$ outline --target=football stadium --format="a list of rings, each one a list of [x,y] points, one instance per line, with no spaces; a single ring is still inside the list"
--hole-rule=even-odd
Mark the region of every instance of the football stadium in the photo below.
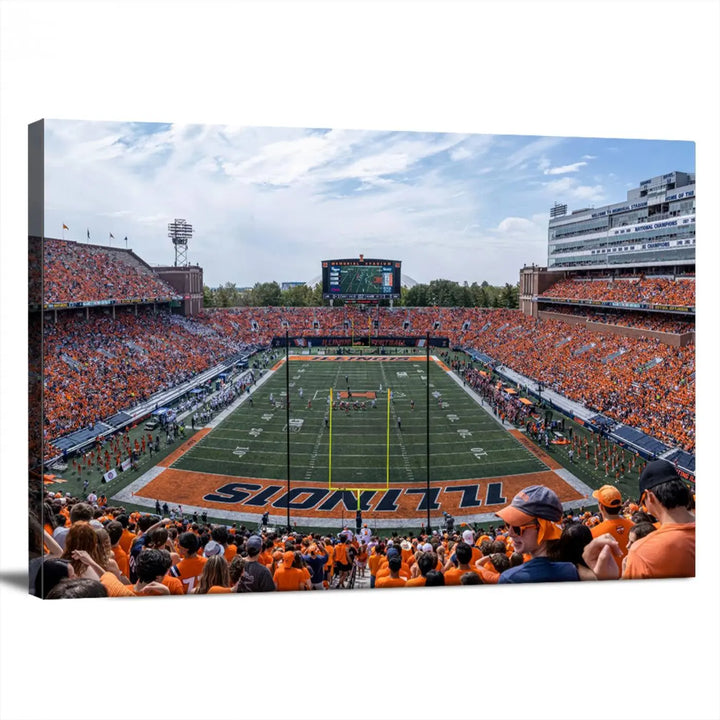
[[[37,570],[59,557],[111,596],[512,582],[551,548],[549,565],[572,568],[533,579],[578,579],[615,571],[618,577],[665,577],[694,574],[694,537],[680,539],[682,562],[655,556],[655,564],[626,563],[630,544],[646,545],[669,525],[691,526],[695,500],[695,174],[675,171],[644,180],[613,205],[572,210],[558,203],[549,212],[547,266],[527,265],[519,270],[516,301],[494,306],[404,303],[403,268],[413,272],[413,258],[316,257],[321,284],[316,305],[206,307],[202,266],[187,264],[185,254],[193,229],[184,219],[168,223],[176,264],[155,267],[129,247],[61,238],[29,237],[30,267],[42,267],[42,277],[31,278],[30,324],[42,337],[41,355],[29,361],[37,392],[31,412],[31,498],[41,510],[31,521],[31,587],[42,598],[72,582]],[[586,549],[610,533],[619,553],[604,566]],[[673,500],[658,489],[672,485]]]

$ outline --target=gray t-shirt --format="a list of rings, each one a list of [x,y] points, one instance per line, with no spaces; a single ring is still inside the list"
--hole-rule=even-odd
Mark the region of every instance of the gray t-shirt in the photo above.
[[[262,563],[255,561],[251,561],[246,564],[238,585],[238,592],[266,592],[275,590],[275,585],[271,573]]]
[[[62,526],[64,527],[57,527],[53,532],[53,537],[61,548],[64,550],[65,546],[66,537],[69,532],[69,528]]]

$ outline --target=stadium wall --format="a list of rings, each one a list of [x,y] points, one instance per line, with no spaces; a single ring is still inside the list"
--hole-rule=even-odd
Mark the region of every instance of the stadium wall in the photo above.
[[[519,291],[519,308],[523,314],[536,318],[538,317],[538,302],[534,299],[541,295],[551,286],[557,281],[566,277],[566,273],[556,272],[549,272],[546,267],[532,266],[528,267],[524,267],[520,270]]]
[[[646,337],[654,338],[665,344],[675,347],[684,347],[694,343],[695,337],[695,332],[678,334],[609,324],[592,322],[583,317],[545,311],[538,311],[537,318],[544,320],[555,320],[571,324],[580,324],[585,326],[589,331],[606,333],[635,338]]]
[[[203,269],[198,266],[187,266],[181,267],[167,266],[152,268],[155,273],[183,296],[181,311],[183,315],[187,316],[199,314],[203,309]]]

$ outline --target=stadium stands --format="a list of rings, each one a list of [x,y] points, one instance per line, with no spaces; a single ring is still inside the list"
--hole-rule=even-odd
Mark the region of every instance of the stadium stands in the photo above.
[[[385,308],[369,313],[353,308],[240,308],[211,311],[192,318],[164,315],[120,313],[113,319],[106,315],[83,318],[65,314],[45,326],[45,406],[47,435],[50,439],[109,416],[139,402],[159,390],[172,387],[253,344],[268,345],[273,336],[322,334],[347,335],[359,326],[367,332],[368,320],[379,319],[378,333],[402,335],[442,334],[448,336],[452,345],[476,350],[579,403],[687,451],[694,451],[694,348],[672,348],[655,340],[608,335],[556,321],[536,321],[514,310],[463,308]]]
[[[691,276],[675,279],[660,277],[651,277],[620,278],[613,280],[594,280],[564,279],[552,285],[537,299],[552,298],[567,300],[588,300],[645,304],[649,306],[658,305],[667,305],[689,307],[695,307],[695,279]]]
[[[695,331],[695,321],[685,319],[681,316],[677,316],[659,313],[637,312],[632,311],[620,312],[611,312],[575,306],[553,306],[548,308],[552,313],[585,318],[589,322],[600,323],[609,325],[650,330],[667,333],[681,334]]]
[[[116,301],[168,299],[178,294],[130,252],[103,247],[53,239],[44,239],[44,276],[43,281],[44,303],[98,302],[111,299]]]

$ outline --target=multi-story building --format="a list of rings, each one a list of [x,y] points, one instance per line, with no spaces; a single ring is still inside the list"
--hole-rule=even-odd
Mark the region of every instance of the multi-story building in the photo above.
[[[573,211],[570,215],[563,214],[562,207],[553,210],[548,232],[548,270],[610,270],[650,268],[684,272],[695,266],[695,174],[675,171],[640,182],[639,187],[628,191],[626,201],[596,208],[585,208]]]
[[[695,174],[675,171],[645,180],[628,192],[625,201],[596,208],[585,208],[567,213],[567,205],[557,204],[550,211],[547,267],[524,267],[520,273],[520,310],[533,317],[586,323],[594,328],[618,334],[653,336],[671,344],[684,345],[694,340],[695,206]],[[689,291],[679,295],[692,301],[664,300],[656,288],[664,286],[653,279],[665,282],[683,282]],[[651,328],[663,326],[676,328],[674,332],[665,332]],[[622,286],[636,291],[619,292]],[[630,319],[628,312],[636,313]]]

